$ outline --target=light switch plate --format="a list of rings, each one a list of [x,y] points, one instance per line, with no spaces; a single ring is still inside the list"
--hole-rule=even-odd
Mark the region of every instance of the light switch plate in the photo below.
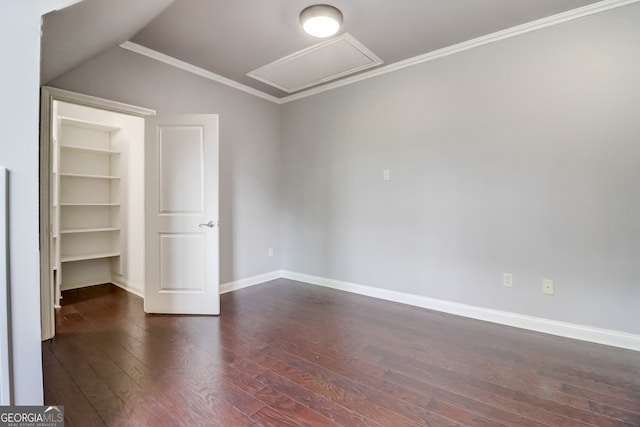
[[[506,287],[512,287],[513,285],[513,278],[512,274],[508,273],[504,273],[503,276],[503,285]]]

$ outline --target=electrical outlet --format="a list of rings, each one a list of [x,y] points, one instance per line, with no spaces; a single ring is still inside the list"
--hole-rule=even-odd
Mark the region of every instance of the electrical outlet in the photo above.
[[[512,274],[508,273],[504,273],[503,276],[503,285],[506,287],[512,287],[513,285],[513,278]]]
[[[274,255],[274,249],[272,248],[268,248],[268,256],[271,257]]]
[[[542,282],[542,290],[543,294],[553,295],[554,293],[554,284],[553,280],[549,279],[543,279]]]
[[[383,180],[388,181],[390,180],[390,170],[388,169],[384,169],[383,172]]]

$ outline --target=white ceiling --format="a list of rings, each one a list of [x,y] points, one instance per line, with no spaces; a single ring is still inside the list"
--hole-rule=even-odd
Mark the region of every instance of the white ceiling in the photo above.
[[[149,23],[143,22],[138,33],[129,37],[130,41],[193,65],[276,97],[285,97],[288,93],[251,77],[246,74],[316,44],[322,41],[305,34],[299,26],[298,18],[300,11],[316,2],[309,0],[176,0]],[[329,3],[339,8],[344,16],[344,24],[339,35],[348,33],[374,53],[387,65],[391,64],[502,30],[598,2],[598,0],[330,0]],[[111,6],[106,15],[83,13],[81,22],[76,16],[71,25],[63,18],[68,9],[58,12],[55,22],[47,22],[49,18],[45,17],[43,40],[43,58],[46,58],[51,45],[58,39],[74,40],[74,33],[80,25],[85,32],[95,24],[114,16],[118,17],[118,24],[112,26],[114,32],[123,35],[132,31],[122,31],[129,11],[141,1],[110,0]],[[82,3],[87,10],[104,4],[105,0],[86,0]],[[43,73],[55,58],[43,64]],[[170,1],[162,0],[157,4]]]

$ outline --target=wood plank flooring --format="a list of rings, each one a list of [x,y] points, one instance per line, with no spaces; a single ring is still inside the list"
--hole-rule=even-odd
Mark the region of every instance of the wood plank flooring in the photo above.
[[[262,285],[222,295],[221,317],[144,315],[141,299],[110,284],[64,292],[63,307],[57,311],[57,337],[42,344],[46,403],[65,405],[66,427],[81,426],[440,426],[640,426],[640,353],[535,333],[279,279]]]

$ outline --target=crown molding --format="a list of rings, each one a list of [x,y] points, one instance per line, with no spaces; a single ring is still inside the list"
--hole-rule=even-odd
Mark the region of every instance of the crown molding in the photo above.
[[[592,4],[533,21],[483,36],[381,67],[333,82],[328,83],[291,95],[280,98],[268,94],[178,59],[129,41],[122,43],[120,47],[192,73],[272,102],[279,104],[284,104],[341,87],[424,63],[492,43],[560,24],[613,9],[640,2],[640,0],[604,0]]]
[[[175,67],[199,76],[233,88],[258,97],[276,103],[281,103],[279,98],[273,96],[217,74],[194,65],[157,51],[132,42],[126,41],[120,45],[121,48],[150,58]]]

